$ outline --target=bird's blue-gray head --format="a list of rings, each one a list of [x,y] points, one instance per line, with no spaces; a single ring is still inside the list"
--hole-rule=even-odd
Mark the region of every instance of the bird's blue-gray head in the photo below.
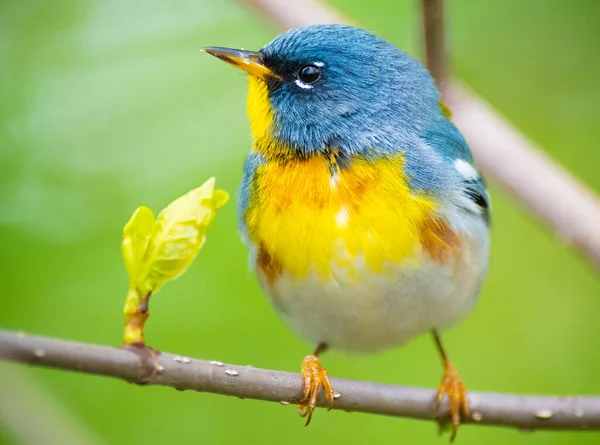
[[[210,47],[206,51],[250,73],[251,77],[249,101],[248,105],[255,138],[261,138],[268,131],[268,139],[304,154],[336,148],[346,153],[368,154],[374,151],[382,152],[396,150],[409,140],[420,134],[440,113],[438,92],[430,75],[421,64],[385,40],[363,29],[340,25],[316,25],[304,28],[293,29],[277,37],[258,52],[253,52]]]

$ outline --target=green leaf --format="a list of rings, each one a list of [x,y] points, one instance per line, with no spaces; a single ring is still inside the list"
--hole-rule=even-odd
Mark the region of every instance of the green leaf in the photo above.
[[[134,288],[138,285],[137,280],[139,271],[142,265],[143,260],[155,222],[155,217],[152,211],[146,206],[142,206],[137,208],[123,230],[122,252],[124,261],[130,280],[130,288]]]
[[[155,293],[168,281],[176,278],[186,271],[193,261],[205,240],[206,230],[213,219],[217,209],[223,206],[229,198],[227,193],[221,190],[214,190],[215,178],[210,178],[202,186],[191,191],[174,201],[160,213],[151,232],[142,267],[139,273],[137,284],[142,295],[150,292]]]

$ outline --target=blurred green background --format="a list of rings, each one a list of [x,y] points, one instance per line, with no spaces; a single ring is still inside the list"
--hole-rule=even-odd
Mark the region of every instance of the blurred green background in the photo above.
[[[198,51],[204,44],[258,49],[278,33],[278,28],[234,1],[174,0],[167,2],[96,0],[3,0],[0,6],[0,328],[119,346],[122,333],[122,307],[128,284],[120,253],[121,229],[136,206],[145,204],[156,210],[214,174],[220,187],[235,193],[250,140],[245,111],[245,75]],[[550,394],[599,394],[600,279],[588,262],[569,251],[553,233],[520,208],[492,181],[494,218],[491,272],[479,304],[471,317],[444,336],[450,353],[471,390]],[[164,388],[143,388],[110,379],[0,364],[5,393],[0,395],[0,444],[20,444],[18,422],[44,437],[44,428],[58,428],[76,444],[231,443],[441,443],[433,423],[352,413],[318,411],[310,428],[304,428],[293,407]],[[450,36],[453,72],[510,118],[523,131],[596,191],[600,191],[599,161],[600,69],[600,2],[546,0],[462,1],[449,2]],[[189,272],[154,298],[146,338],[153,347],[184,355],[296,372],[310,347],[287,331],[264,299],[247,265],[247,253],[238,236],[233,201],[220,212],[209,232],[208,242]],[[428,335],[398,350],[371,357],[350,357],[334,352],[325,355],[325,364],[333,376],[430,387],[437,386],[441,373],[439,359]],[[419,57],[420,19],[417,1],[342,0],[331,3],[355,20]],[[600,444],[599,433],[520,432],[512,429],[468,426],[460,430],[459,444]]]

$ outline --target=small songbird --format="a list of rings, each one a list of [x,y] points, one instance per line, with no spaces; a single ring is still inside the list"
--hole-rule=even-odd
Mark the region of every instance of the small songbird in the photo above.
[[[294,332],[315,344],[316,350],[303,360],[304,396],[302,411],[309,423],[322,387],[331,407],[335,392],[318,356],[328,348],[351,352],[368,353],[400,345],[423,333],[432,333],[443,363],[443,377],[437,393],[438,406],[448,396],[454,437],[462,416],[470,416],[466,389],[441,344],[440,331],[455,324],[470,312],[479,294],[488,266],[490,205],[485,183],[477,170],[467,144],[452,122],[431,76],[421,64],[385,40],[363,29],[340,25],[318,25],[286,31],[257,52],[209,46],[203,50],[249,74],[248,112],[254,144],[247,158],[238,201],[239,223],[260,283],[278,314]]]

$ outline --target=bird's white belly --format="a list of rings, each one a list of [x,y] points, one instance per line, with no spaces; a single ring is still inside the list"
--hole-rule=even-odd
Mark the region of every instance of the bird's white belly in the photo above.
[[[273,281],[257,270],[259,282],[275,308],[286,324],[298,335],[316,344],[325,343],[332,348],[350,352],[371,352],[403,344],[412,338],[433,329],[444,329],[456,323],[471,310],[477,298],[487,267],[489,244],[487,230],[484,223],[473,216],[471,233],[461,233],[462,251],[460,255],[442,264],[424,253],[416,261],[410,260],[401,265],[388,265],[383,272],[377,273],[370,270],[358,256],[352,269],[357,272],[350,277],[346,269],[333,267],[330,277],[324,278],[312,273],[300,279],[285,271]]]

